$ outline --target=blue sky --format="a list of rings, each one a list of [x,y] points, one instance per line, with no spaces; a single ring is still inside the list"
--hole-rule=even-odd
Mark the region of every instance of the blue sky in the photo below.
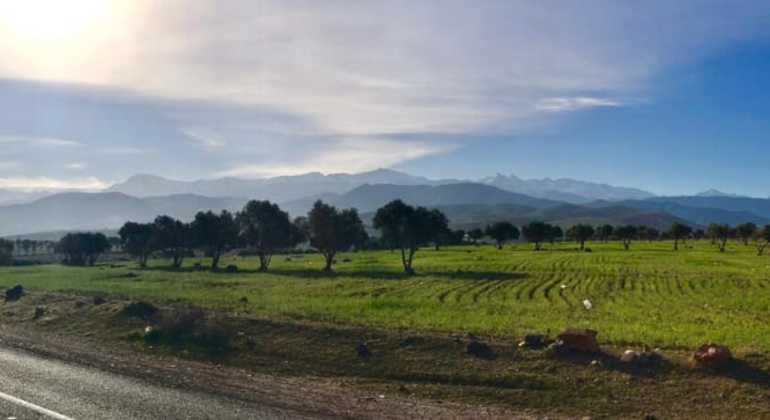
[[[429,177],[478,178],[499,172],[524,177],[568,177],[642,188],[663,194],[693,193],[710,188],[764,197],[770,196],[770,167],[763,161],[770,153],[770,3],[714,0],[623,2],[609,0],[517,2],[489,0],[476,3],[458,0],[411,2],[232,0],[227,5],[205,0],[116,0],[109,2],[93,0],[32,0],[0,3],[0,99],[0,189],[99,189],[141,171],[184,180],[225,176],[258,177],[309,172],[358,172],[386,166]]]

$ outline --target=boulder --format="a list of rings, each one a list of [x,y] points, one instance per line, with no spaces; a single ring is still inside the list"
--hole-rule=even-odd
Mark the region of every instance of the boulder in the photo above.
[[[495,354],[490,346],[480,341],[473,340],[468,343],[466,349],[467,353],[479,358],[488,359],[494,358]]]
[[[93,304],[96,305],[101,305],[105,303],[106,303],[106,299],[100,296],[95,296],[93,299]]]
[[[732,355],[729,349],[725,346],[712,343],[707,343],[698,348],[693,355],[693,358],[697,364],[712,367],[718,367],[723,366],[732,360]]]
[[[596,338],[597,334],[597,331],[588,329],[569,329],[558,335],[559,340],[563,343],[564,348],[571,351],[585,353],[596,353],[600,351]]]
[[[5,302],[11,302],[19,300],[24,294],[24,290],[21,285],[17,285],[5,291]]]

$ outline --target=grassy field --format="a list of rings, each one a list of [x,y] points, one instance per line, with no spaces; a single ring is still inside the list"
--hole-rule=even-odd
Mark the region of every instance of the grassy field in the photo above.
[[[707,341],[721,342],[741,351],[770,351],[770,337],[767,333],[770,316],[770,257],[757,257],[753,247],[732,243],[723,254],[703,240],[673,252],[671,242],[635,243],[627,253],[618,242],[588,244],[593,252],[580,253],[571,242],[548,247],[544,252],[533,252],[529,244],[514,244],[500,251],[488,245],[419,250],[415,262],[416,276],[401,275],[399,255],[388,251],[352,253],[338,256],[335,275],[321,274],[322,257],[311,254],[274,257],[270,273],[257,273],[255,258],[226,258],[222,264],[237,264],[241,272],[234,274],[194,271],[191,266],[197,259],[187,260],[188,267],[180,271],[168,271],[165,260],[154,261],[148,269],[140,270],[133,263],[89,268],[74,268],[55,265],[8,268],[0,268],[0,285],[8,287],[18,283],[33,289],[116,295],[160,301],[182,301],[208,308],[251,316],[315,321],[362,326],[486,334],[509,338],[530,332],[557,332],[568,326],[597,328],[601,342],[615,344],[644,344],[668,348],[693,347]],[[586,298],[593,304],[590,310],[582,304]]]

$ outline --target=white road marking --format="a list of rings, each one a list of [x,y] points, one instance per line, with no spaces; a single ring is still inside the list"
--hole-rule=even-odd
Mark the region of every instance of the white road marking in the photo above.
[[[36,412],[58,420],[75,420],[71,418],[64,415],[47,409],[15,397],[4,393],[0,391],[0,398],[12,403],[16,404]]]

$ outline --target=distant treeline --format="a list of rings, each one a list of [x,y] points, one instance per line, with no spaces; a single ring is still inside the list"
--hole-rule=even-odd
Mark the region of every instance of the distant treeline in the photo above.
[[[119,249],[135,258],[141,267],[146,267],[149,257],[158,255],[168,258],[173,269],[181,267],[185,258],[199,252],[212,259],[211,269],[217,271],[222,254],[240,248],[258,257],[260,271],[267,271],[274,253],[293,250],[300,244],[307,244],[325,258],[324,271],[331,271],[337,252],[364,249],[387,249],[400,251],[401,260],[405,273],[415,273],[412,265],[415,254],[420,247],[431,245],[438,249],[443,245],[477,243],[488,236],[500,250],[508,242],[522,238],[533,244],[536,251],[542,250],[542,244],[566,240],[575,241],[581,250],[586,250],[585,243],[590,240],[606,241],[619,240],[628,251],[633,240],[673,240],[673,249],[678,251],[681,241],[708,238],[722,252],[730,238],[741,240],[746,245],[753,239],[759,256],[763,254],[770,241],[770,225],[760,228],[750,222],[733,227],[712,223],[706,230],[693,228],[677,221],[665,232],[650,227],[629,225],[624,226],[576,224],[565,231],[559,226],[537,221],[518,227],[504,220],[468,231],[450,229],[447,217],[440,210],[409,206],[400,200],[395,200],[378,209],[373,220],[373,226],[379,233],[379,237],[369,237],[356,209],[342,209],[317,201],[307,215],[290,220],[289,215],[275,203],[254,200],[247,203],[240,212],[198,212],[192,222],[187,223],[165,215],[158,216],[152,223],[126,222],[118,232],[119,238],[108,238],[102,233],[69,233],[55,245],[54,251],[63,255],[63,263],[73,265],[93,265],[101,255],[112,250]],[[13,259],[14,242],[0,239],[0,264],[11,264]],[[16,240],[27,252],[45,244]]]

